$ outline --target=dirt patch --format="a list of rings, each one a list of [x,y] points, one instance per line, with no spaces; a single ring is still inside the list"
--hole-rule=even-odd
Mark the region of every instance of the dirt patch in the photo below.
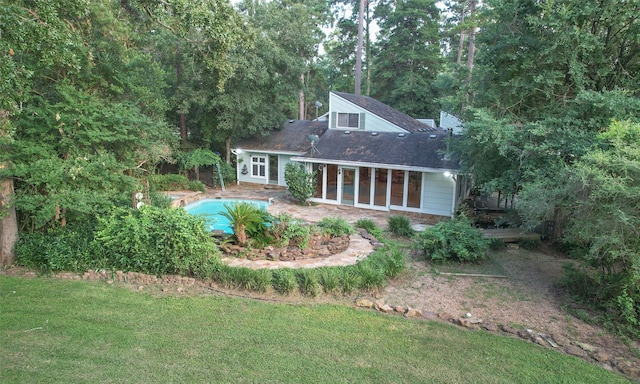
[[[640,347],[637,341],[628,345],[603,328],[586,322],[592,315],[589,311],[570,299],[561,286],[564,264],[574,262],[557,254],[519,249],[510,249],[492,253],[486,265],[461,267],[433,265],[423,260],[419,254],[414,254],[408,264],[406,273],[383,290],[379,299],[392,306],[397,305],[419,309],[437,314],[448,313],[461,319],[468,315],[485,323],[508,326],[517,335],[519,330],[530,330],[537,334],[548,335],[569,344],[560,350],[574,351],[576,355],[607,369],[634,367],[639,367],[640,361],[631,351]],[[461,276],[472,273],[498,276],[496,277],[483,277]],[[460,276],[440,274],[444,269]]]

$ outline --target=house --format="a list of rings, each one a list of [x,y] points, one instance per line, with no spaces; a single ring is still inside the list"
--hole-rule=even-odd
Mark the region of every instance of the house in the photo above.
[[[239,183],[253,183],[285,186],[284,171],[287,162],[303,163],[308,170],[317,172],[316,190],[311,200],[320,203],[346,205],[377,210],[410,212],[441,217],[451,217],[459,204],[467,195],[471,185],[466,176],[459,174],[458,163],[448,157],[447,151],[450,132],[427,125],[370,97],[338,92],[330,92],[328,118],[311,121],[286,121],[282,129],[272,132],[267,138],[255,138],[241,142],[233,151],[237,158],[237,179]]]

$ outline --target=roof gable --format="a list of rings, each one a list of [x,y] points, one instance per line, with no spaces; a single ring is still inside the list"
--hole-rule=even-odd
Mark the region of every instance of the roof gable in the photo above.
[[[408,132],[420,132],[434,130],[434,129],[409,116],[408,115],[370,97],[332,91],[333,94],[369,112]]]

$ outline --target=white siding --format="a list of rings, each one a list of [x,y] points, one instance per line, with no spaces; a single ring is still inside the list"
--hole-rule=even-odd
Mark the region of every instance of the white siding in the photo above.
[[[330,102],[329,127],[334,127],[335,125],[331,119],[335,118],[335,113],[365,113],[365,124],[364,131],[387,132],[405,132],[407,131],[369,112],[365,109],[357,106],[347,101],[332,93],[330,93]]]
[[[440,111],[440,128],[445,130],[452,129],[453,134],[461,134],[463,129],[462,121],[453,115],[443,111]]]
[[[436,215],[447,216],[451,216],[453,212],[454,187],[455,187],[454,181],[449,177],[444,176],[442,173],[425,173],[423,174],[422,207],[422,212]]]

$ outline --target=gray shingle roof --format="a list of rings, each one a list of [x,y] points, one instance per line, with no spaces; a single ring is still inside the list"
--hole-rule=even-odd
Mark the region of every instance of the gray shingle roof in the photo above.
[[[308,135],[316,135],[321,137],[328,128],[328,123],[325,121],[299,121],[289,120],[284,123],[283,127],[279,130],[271,131],[269,136],[261,137],[255,137],[254,138],[242,140],[237,147],[248,150],[255,150],[281,152],[291,152],[306,153],[310,148],[310,141],[307,139]]]
[[[318,152],[308,152],[305,157],[312,157],[319,160],[366,163],[440,169],[459,169],[457,162],[445,159],[447,133],[423,132],[402,134],[387,132],[374,133],[359,131],[353,131],[349,133],[339,130],[327,130],[316,145]]]
[[[436,130],[422,123],[400,111],[396,110],[389,106],[370,97],[332,91],[336,95],[382,118],[409,132],[416,132],[431,131]]]

